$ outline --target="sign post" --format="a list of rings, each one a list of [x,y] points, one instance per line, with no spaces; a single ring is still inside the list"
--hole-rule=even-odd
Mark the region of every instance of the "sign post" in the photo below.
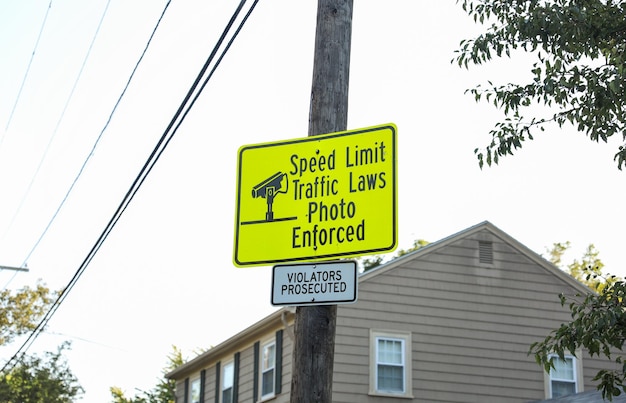
[[[341,131],[347,129],[348,97],[353,0],[318,0],[317,16],[309,122],[309,136]],[[332,391],[334,356],[337,305],[297,307],[294,325],[295,339],[293,349],[290,403],[308,402],[325,403],[332,403]]]
[[[277,142],[242,146],[239,150],[235,225],[234,264],[240,267],[286,262],[306,261],[381,253],[395,249],[397,241],[397,128],[392,123],[379,126]]]

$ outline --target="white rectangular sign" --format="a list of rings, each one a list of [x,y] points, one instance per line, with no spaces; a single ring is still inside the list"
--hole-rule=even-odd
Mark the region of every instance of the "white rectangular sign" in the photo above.
[[[356,261],[335,261],[331,262],[305,263],[286,265],[277,265],[273,267],[272,286],[272,305],[288,305],[292,306],[311,305],[320,305],[343,304],[356,302],[357,296],[357,268]]]

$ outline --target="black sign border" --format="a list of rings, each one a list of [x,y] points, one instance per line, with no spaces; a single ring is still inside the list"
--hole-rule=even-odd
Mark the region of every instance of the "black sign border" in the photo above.
[[[312,136],[290,140],[243,146],[239,150],[237,165],[236,210],[235,225],[235,241],[233,253],[233,261],[237,267],[254,266],[260,266],[277,263],[282,263],[308,261],[315,259],[332,259],[344,257],[359,256],[391,252],[397,247],[398,239],[398,216],[397,205],[398,201],[397,176],[397,129],[394,124],[389,123],[383,125],[348,131]],[[393,235],[391,245],[383,247],[363,250],[347,253],[343,252],[314,256],[303,256],[299,258],[287,258],[283,259],[279,258],[264,260],[242,262],[238,260],[239,242],[239,234],[241,223],[240,211],[241,191],[242,182],[241,180],[242,160],[241,155],[245,150],[315,141],[323,141],[324,139],[341,137],[366,133],[380,130],[390,130],[392,133],[392,149],[394,153],[392,160],[392,173],[393,171],[392,190],[392,215],[393,219],[392,228]]]

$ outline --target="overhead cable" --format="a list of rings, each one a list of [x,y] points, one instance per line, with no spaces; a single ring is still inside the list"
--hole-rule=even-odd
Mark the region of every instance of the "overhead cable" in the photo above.
[[[87,164],[93,155],[103,135],[110,123],[135,74],[146,53],[163,18],[172,0],[168,0],[145,46],[143,51],[133,69],[108,118],[91,148],[91,149],[81,166],[78,172],[57,208],[50,219],[35,243],[23,261],[22,266],[26,265],[29,259],[45,236],[69,197],[79,179],[82,175]],[[6,289],[18,273],[14,274],[5,285],[3,289]],[[22,203],[25,201],[23,197]]]
[[[52,4],[52,0],[50,0],[48,7],[45,14],[44,19],[41,25],[38,36],[36,41],[28,64],[14,103],[6,125],[2,137],[0,137],[0,145],[1,145],[8,130],[12,120],[15,111],[21,97],[21,94],[28,77],[33,60],[35,55],[38,48],[39,42],[42,36]]]
[[[19,204],[17,209],[12,218],[2,238],[3,240],[5,238],[7,233],[11,228],[15,220],[22,208],[27,198],[47,156],[51,146],[58,132],[59,128],[74,94],[91,53],[94,44],[98,36],[103,22],[108,10],[111,0],[108,0],[104,9],[93,37],[86,53],[79,71],[74,81],[73,85],[65,103],[55,127],[52,132],[43,154],[27,188]]]
[[[67,285],[36,327],[17,351],[5,364],[0,372],[11,370],[30,347],[58,309],[84,272],[134,197],[159,158],[173,137],[198,98],[255,7],[259,0],[255,0],[222,52],[209,73],[205,76],[207,71],[246,2],[246,0],[241,1],[190,89],[144,165],[105,228]],[[202,80],[202,85],[198,86]]]

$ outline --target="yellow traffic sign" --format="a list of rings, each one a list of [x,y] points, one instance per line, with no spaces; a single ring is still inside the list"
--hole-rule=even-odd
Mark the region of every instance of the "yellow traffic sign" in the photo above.
[[[366,255],[393,251],[397,246],[397,129],[393,123],[379,126],[276,142],[241,146],[238,152],[235,233],[233,261],[237,267],[264,265],[285,262],[323,260],[341,257]]]

